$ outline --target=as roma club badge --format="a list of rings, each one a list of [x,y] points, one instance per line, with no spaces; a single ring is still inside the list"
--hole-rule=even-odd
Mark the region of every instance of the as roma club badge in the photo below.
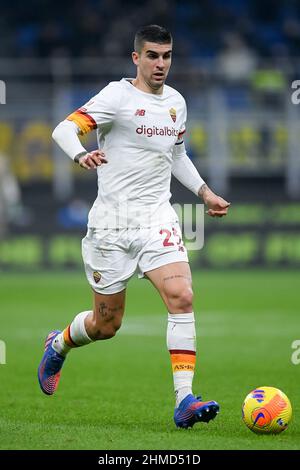
[[[176,110],[173,108],[172,107],[169,111],[171,117],[174,123],[176,122]]]

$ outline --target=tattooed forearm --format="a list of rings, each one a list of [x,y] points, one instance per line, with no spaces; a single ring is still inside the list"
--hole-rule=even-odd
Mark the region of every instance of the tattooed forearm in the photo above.
[[[200,188],[198,194],[201,198],[203,198],[204,192],[210,188],[206,185],[208,184],[203,184]]]

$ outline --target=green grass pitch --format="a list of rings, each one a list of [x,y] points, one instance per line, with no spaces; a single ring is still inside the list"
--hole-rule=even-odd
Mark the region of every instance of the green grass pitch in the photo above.
[[[62,329],[80,311],[90,309],[91,294],[83,273],[21,274],[0,274],[0,339],[6,343],[6,364],[0,365],[0,449],[142,449],[191,450],[214,449],[300,449],[300,365],[293,365],[291,361],[293,340],[300,339],[299,318],[299,275],[295,272],[255,271],[193,273],[193,282],[197,320],[197,363],[193,392],[202,394],[204,398],[218,400],[222,410],[215,420],[208,423],[200,423],[189,430],[176,429],[173,422],[174,397],[170,361],[165,339],[166,325],[166,311],[157,293],[147,280],[133,280],[129,283],[125,318],[121,329],[115,338],[72,351],[65,362],[59,388],[55,396],[47,397],[40,392],[36,375],[37,367],[42,355],[44,338],[51,328]],[[241,406],[244,398],[253,388],[263,385],[275,386],[283,390],[290,398],[293,408],[293,419],[286,431],[279,435],[255,435],[241,421]]]

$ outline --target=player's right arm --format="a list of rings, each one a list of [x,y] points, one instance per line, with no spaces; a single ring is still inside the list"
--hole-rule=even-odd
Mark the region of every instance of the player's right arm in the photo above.
[[[85,105],[72,113],[54,129],[52,136],[55,141],[70,158],[84,168],[88,169],[95,168],[100,165],[107,162],[105,155],[100,149],[89,152],[82,145],[78,136],[83,135],[94,130],[98,127],[111,125],[114,119],[120,104],[121,92],[118,82],[112,82],[102,90]]]
[[[75,123],[66,119],[57,125],[52,134],[53,138],[56,142],[67,155],[81,166],[86,169],[90,169],[95,168],[103,163],[108,163],[103,152],[99,150],[95,150],[89,153],[82,145],[79,139],[80,130]]]

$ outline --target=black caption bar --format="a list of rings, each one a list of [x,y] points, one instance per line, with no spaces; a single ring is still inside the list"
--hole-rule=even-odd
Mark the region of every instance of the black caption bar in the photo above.
[[[88,451],[48,451],[5,451],[0,451],[0,466],[5,465],[24,464],[44,465],[46,461],[48,466],[52,464],[56,465],[59,458],[60,465],[65,464],[73,464],[77,466],[81,465],[85,468],[105,467],[110,465],[125,468],[134,468],[142,465],[146,466],[167,465],[182,465],[211,467],[212,463],[231,464],[246,462],[252,464],[259,462],[260,467],[264,462],[269,465],[274,460],[273,462],[285,464],[289,461],[294,461],[300,458],[300,450],[290,451],[236,451],[232,450],[228,451],[186,450],[178,451],[152,450],[138,451],[134,450]]]

